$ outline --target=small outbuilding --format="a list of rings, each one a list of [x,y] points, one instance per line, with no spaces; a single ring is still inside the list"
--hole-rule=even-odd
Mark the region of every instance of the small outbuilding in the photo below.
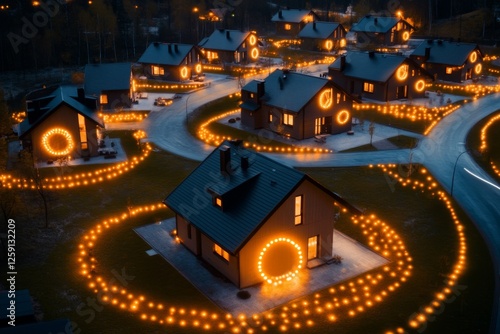
[[[85,66],[84,89],[86,94],[97,98],[97,105],[99,109],[130,108],[134,99],[134,85],[132,77],[131,63],[105,63],[103,64],[88,64]]]

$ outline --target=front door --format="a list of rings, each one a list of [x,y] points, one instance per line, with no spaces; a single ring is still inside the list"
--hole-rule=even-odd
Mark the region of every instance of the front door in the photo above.
[[[314,134],[317,135],[321,134],[325,125],[325,117],[315,118],[315,127]]]
[[[396,98],[399,99],[403,99],[408,97],[408,86],[406,85],[402,86],[398,86],[397,89]]]
[[[310,260],[317,258],[318,258],[318,246],[319,248],[318,235],[311,237],[308,238],[308,248],[307,252],[308,256],[307,259]]]

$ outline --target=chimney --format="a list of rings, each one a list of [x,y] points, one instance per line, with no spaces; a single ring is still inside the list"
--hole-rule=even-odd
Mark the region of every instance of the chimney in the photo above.
[[[249,161],[248,157],[244,156],[242,156],[241,159],[241,168],[244,172],[245,171],[248,169],[249,165]]]
[[[442,40],[438,40],[438,45],[442,45],[443,43],[443,41]]]
[[[430,57],[431,49],[430,47],[426,47],[425,50],[425,60],[428,60]]]
[[[79,102],[83,103],[85,100],[85,95],[84,88],[78,88],[77,91],[77,98]]]
[[[345,69],[346,63],[346,56],[344,53],[342,56],[341,54],[340,61],[340,71],[343,71]]]
[[[283,17],[282,10],[279,10],[278,15],[279,18],[282,19],[283,19]]]
[[[220,158],[220,170],[222,175],[228,175],[232,172],[231,169],[231,156],[230,147],[226,145],[222,145],[219,150]]]
[[[155,42],[153,43],[155,47],[158,47],[159,46],[159,42]]]
[[[257,85],[257,96],[258,98],[262,97],[265,93],[265,84],[263,80],[262,82],[258,82]]]
[[[378,18],[374,18],[374,24],[377,25],[378,23]]]
[[[168,44],[168,52],[169,54],[172,53],[172,45],[170,44]]]
[[[226,30],[226,39],[230,39],[230,31],[228,30]]]
[[[316,23],[314,20],[313,25],[313,30],[316,31]]]
[[[179,52],[178,45],[179,44],[174,44],[174,49],[177,54]]]
[[[369,58],[374,58],[375,56],[375,52],[373,51],[369,51],[368,55],[369,53]]]
[[[284,84],[284,82],[282,76],[279,76],[278,80],[279,82],[280,90],[283,90]]]

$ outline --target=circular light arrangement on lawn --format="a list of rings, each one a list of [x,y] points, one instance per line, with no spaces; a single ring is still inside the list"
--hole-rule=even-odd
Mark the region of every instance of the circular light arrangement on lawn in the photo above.
[[[349,111],[345,109],[343,110],[341,110],[337,115],[336,119],[338,124],[342,125],[347,123],[349,121],[350,115]]]
[[[53,128],[43,134],[42,139],[42,144],[45,150],[50,154],[54,156],[64,156],[70,154],[74,147],[74,143],[71,134],[67,130],[60,128]]]
[[[257,59],[259,56],[259,51],[257,47],[253,47],[255,48],[252,48],[251,53],[250,55],[252,59]]]
[[[331,107],[333,103],[333,90],[331,87],[330,89],[326,89],[322,91],[319,97],[319,103],[321,108],[326,109],[327,109]]]
[[[260,253],[258,261],[258,270],[260,275],[264,280],[266,282],[275,285],[281,284],[285,281],[289,281],[294,278],[302,267],[303,258],[302,251],[299,245],[291,239],[287,238],[280,237],[273,240],[266,244]],[[274,247],[280,244],[289,244],[296,250],[298,259],[298,264],[291,270],[283,274],[279,275],[271,275],[265,272],[263,268],[263,261],[265,256],[268,251]]]
[[[415,83],[415,90],[419,92],[422,92],[425,88],[425,81],[421,79],[419,80]]]
[[[482,65],[483,64],[479,63],[474,67],[474,70],[476,74],[480,74],[482,71]]]

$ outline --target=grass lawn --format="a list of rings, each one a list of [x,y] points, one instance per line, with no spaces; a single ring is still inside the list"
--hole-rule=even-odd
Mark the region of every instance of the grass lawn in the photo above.
[[[164,152],[152,152],[150,156],[132,171],[111,181],[85,187],[54,192],[50,209],[51,229],[39,229],[41,243],[34,245],[42,248],[45,235],[57,230],[60,236],[49,249],[48,256],[35,262],[26,260],[38,250],[23,243],[18,246],[28,248],[19,259],[17,289],[29,288],[47,319],[68,317],[85,333],[195,333],[199,331],[190,327],[163,327],[155,323],[141,321],[138,316],[107,305],[93,308],[89,306],[95,296],[77,273],[77,251],[81,235],[104,219],[124,212],[127,208],[160,202],[199,164]],[[333,324],[322,317],[314,318],[315,325],[307,329],[307,333],[376,333],[399,326],[406,326],[410,315],[432,299],[435,292],[439,290],[457,255],[457,239],[453,222],[443,204],[430,196],[396,185],[377,168],[306,168],[302,170],[358,207],[377,214],[401,236],[413,258],[414,271],[410,279],[381,303],[352,319],[343,317]],[[149,247],[131,229],[135,227],[155,222],[173,215],[170,211],[162,210],[134,218],[114,227],[98,240],[94,253],[98,259],[97,272],[104,277],[113,278],[111,271],[124,272],[131,277],[126,288],[134,293],[141,293],[154,300],[164,302],[165,306],[191,306],[210,311],[210,303],[180,275],[158,256],[148,257],[145,252]],[[454,301],[444,304],[443,312],[427,325],[426,333],[458,333],[485,332],[488,324],[493,290],[493,274],[487,250],[478,233],[464,215],[460,214],[466,230],[468,248],[466,273],[457,282],[464,287]],[[355,225],[351,224],[347,214],[343,214],[336,227],[361,242],[366,242],[365,237]],[[120,136],[128,151],[135,149],[135,140],[127,138],[128,132],[114,132],[110,136]],[[21,237],[23,228],[36,223],[19,214],[16,219]]]
[[[500,110],[480,121],[472,128],[467,137],[467,148],[473,152],[472,156],[473,156],[478,164],[494,178],[500,183],[500,176],[493,171],[490,161],[494,163],[498,168],[500,165],[500,119],[493,123],[488,128],[486,134],[486,138],[487,150],[482,153],[480,149],[481,145],[481,130],[493,116],[500,114]]]

